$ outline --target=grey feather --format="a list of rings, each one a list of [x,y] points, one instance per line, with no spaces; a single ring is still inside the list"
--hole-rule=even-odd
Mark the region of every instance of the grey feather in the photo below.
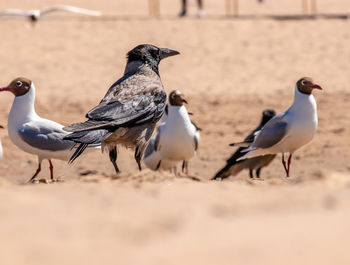
[[[31,146],[39,149],[51,151],[61,151],[71,149],[74,145],[74,143],[62,139],[68,134],[62,130],[52,130],[51,128],[28,126],[26,126],[19,129],[18,134],[22,140]]]
[[[154,151],[158,151],[159,149],[160,134],[161,133],[157,133],[154,144]]]
[[[164,109],[166,99],[166,95],[163,89],[161,81],[158,75],[146,67],[144,67],[131,74],[126,74],[112,85],[108,90],[106,94],[98,106],[89,111],[86,116],[89,120],[81,123],[77,123],[70,126],[64,127],[64,130],[72,132],[95,129],[111,126],[120,126],[135,119],[140,119],[140,120],[155,110],[155,103],[163,102],[164,106],[159,106]],[[148,107],[146,110],[141,109],[142,105]],[[152,99],[158,101],[152,103]],[[128,117],[128,115],[132,115],[132,117]],[[145,116],[141,118],[142,114]]]
[[[276,144],[282,140],[285,136],[287,131],[288,124],[284,121],[285,113],[281,113],[272,119],[262,128],[260,132],[256,137],[254,144],[251,148],[268,148]]]
[[[113,133],[107,129],[98,129],[100,130],[95,130],[81,131],[70,134],[65,136],[64,139],[65,140],[73,141],[77,143],[83,143],[92,145],[93,144],[99,144],[105,139]]]
[[[144,155],[145,158],[152,154],[155,151],[157,151],[155,147],[155,139],[153,138],[152,137],[148,144],[145,150]]]
[[[83,123],[78,123],[68,127],[63,130],[76,132],[86,130],[111,127],[132,127],[150,121],[154,122],[158,121],[163,114],[166,100],[166,93],[162,90],[157,93],[145,95],[138,95],[132,98],[118,99],[111,100],[107,103],[103,103],[88,112],[86,116],[89,120]]]

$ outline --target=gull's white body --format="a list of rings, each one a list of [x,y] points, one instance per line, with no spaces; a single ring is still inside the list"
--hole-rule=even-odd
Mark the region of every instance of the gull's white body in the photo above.
[[[318,124],[317,108],[315,99],[312,94],[303,94],[295,87],[295,93],[294,102],[288,110],[272,118],[265,126],[277,119],[287,123],[287,130],[284,136],[278,143],[266,148],[257,148],[256,150],[255,144],[259,136],[259,132],[255,137],[254,141],[246,151],[250,151],[246,155],[239,159],[240,160],[253,157],[270,154],[285,153],[292,153],[312,140],[316,132]]]
[[[160,160],[161,162],[159,169],[166,170],[171,169],[176,166],[176,165],[179,161],[164,159],[161,153],[157,151],[153,151],[150,155],[144,157],[144,161],[147,167],[153,170],[157,170],[157,168]],[[150,139],[150,141],[149,146],[153,148],[155,143],[155,139],[156,137],[155,136]],[[147,150],[145,154],[146,156],[147,152]]]
[[[19,130],[23,128],[30,127],[37,127],[46,128],[49,130],[58,131],[62,131],[64,126],[60,124],[50,120],[44,119],[38,116],[35,111],[34,107],[35,95],[35,88],[32,82],[31,88],[28,93],[21,96],[15,97],[10,112],[8,119],[8,133],[11,140],[17,147],[26,152],[32,154],[37,155],[40,162],[44,159],[54,159],[65,160],[67,161],[74,152],[74,150],[66,149],[67,150],[54,151],[46,150],[34,147],[23,141],[19,135]]]
[[[198,144],[199,142],[200,136],[195,126],[192,124],[185,106],[173,106],[169,104],[168,107],[168,114],[162,124],[159,126],[158,131],[159,142],[157,151],[153,151],[150,155],[144,158],[145,164],[151,169],[155,170],[160,160],[161,160],[160,169],[169,169],[173,167],[178,163],[185,160],[186,161],[192,158],[196,153],[196,147],[195,138]],[[150,140],[154,142],[156,137],[154,137]]]

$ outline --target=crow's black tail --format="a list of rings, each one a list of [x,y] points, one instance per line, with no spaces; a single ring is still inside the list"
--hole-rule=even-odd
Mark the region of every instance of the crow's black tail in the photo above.
[[[98,129],[96,130],[90,130],[84,131],[74,132],[64,137],[64,140],[67,140],[72,141],[79,145],[69,161],[69,163],[73,163],[85,150],[87,148],[90,146],[95,146],[101,144],[106,138],[112,134],[112,131],[107,129]]]
[[[81,143],[78,147],[74,153],[71,158],[70,158],[68,163],[71,164],[82,154],[89,145],[87,144],[85,144]]]

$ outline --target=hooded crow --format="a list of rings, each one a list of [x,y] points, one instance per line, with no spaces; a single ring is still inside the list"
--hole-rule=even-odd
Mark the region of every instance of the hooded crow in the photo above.
[[[179,52],[168,48],[159,48],[155,46],[147,44],[142,44],[129,51],[127,55],[127,63],[125,69],[124,76],[114,83],[109,89],[99,105],[89,111],[86,115],[87,121],[81,123],[77,123],[64,128],[65,130],[73,133],[64,138],[73,141],[80,145],[70,160],[70,164],[91,144],[101,143],[103,149],[107,148],[109,152],[109,156],[117,173],[121,172],[117,165],[117,146],[122,145],[128,148],[135,148],[135,159],[138,165],[139,170],[141,170],[141,159],[157,122],[163,115],[166,104],[166,95],[159,74],[158,65],[162,59],[179,54]]]
[[[245,169],[249,169],[249,174],[252,179],[253,177],[253,170],[256,170],[256,175],[258,179],[260,176],[261,168],[268,166],[271,161],[275,158],[275,155],[269,155],[256,157],[244,160],[238,162],[235,161],[247,153],[243,151],[244,147],[239,147],[236,151],[227,161],[226,166],[221,169],[211,180],[215,180],[219,178],[223,179],[229,177],[230,175],[234,175],[238,174],[241,170]],[[263,111],[261,120],[260,125],[256,128],[245,138],[244,142],[253,142],[256,132],[260,131],[267,122],[276,115],[275,110],[267,110]]]

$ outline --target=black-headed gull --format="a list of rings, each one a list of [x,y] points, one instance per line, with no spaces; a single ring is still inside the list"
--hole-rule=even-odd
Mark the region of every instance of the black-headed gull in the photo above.
[[[41,170],[41,164],[44,159],[48,159],[50,166],[50,176],[53,181],[53,167],[51,159],[57,159],[67,161],[74,152],[73,148],[74,143],[62,139],[68,134],[68,133],[63,130],[63,125],[50,120],[44,119],[40,117],[36,114],[34,106],[35,96],[35,87],[32,81],[23,77],[15,78],[7,87],[0,88],[0,91],[11,91],[15,96],[8,118],[8,131],[10,139],[17,147],[26,152],[38,156],[38,167],[35,173],[29,181],[33,181]]]
[[[127,55],[127,63],[125,69],[124,76],[112,85],[105,96],[97,106],[87,113],[88,120],[84,122],[74,124],[63,129],[73,133],[64,138],[73,141],[80,145],[69,161],[73,161],[84,151],[86,147],[92,144],[100,143],[109,150],[109,155],[110,159],[113,164],[117,174],[120,172],[116,162],[117,158],[117,145],[122,145],[126,147],[135,148],[135,157],[139,170],[141,170],[141,160],[145,149],[153,132],[157,122],[163,115],[166,103],[166,95],[159,74],[158,66],[162,59],[179,54],[177,51],[166,48],[159,48],[155,46],[147,44],[142,44],[129,51]]]
[[[249,174],[250,178],[253,178],[253,171],[256,170],[256,175],[258,179],[260,176],[261,168],[268,166],[275,157],[275,155],[269,155],[261,156],[250,158],[240,161],[235,161],[247,153],[243,151],[244,147],[239,147],[232,156],[228,159],[226,165],[211,179],[214,180],[219,178],[223,179],[229,177],[230,175],[234,176],[244,169],[249,169]],[[267,122],[276,115],[274,110],[267,109],[263,111],[261,121],[258,127],[253,130],[244,140],[244,142],[253,141],[255,136],[256,132],[260,131]]]
[[[294,100],[290,108],[271,119],[259,132],[257,132],[254,140],[250,145],[249,143],[237,144],[243,146],[249,146],[248,148],[243,150],[248,152],[247,154],[236,160],[239,161],[248,158],[264,155],[282,153],[282,163],[286,172],[287,177],[289,177],[289,173],[292,155],[298,149],[312,140],[316,132],[318,124],[317,108],[315,99],[312,93],[313,89],[323,89],[318,85],[313,83],[312,78],[304,77],[297,81],[295,88],[295,93]],[[288,163],[287,165],[284,156],[285,153],[289,153]]]
[[[178,163],[182,161],[182,171],[188,173],[188,160],[192,158],[195,155],[198,148],[200,137],[198,127],[193,124],[190,119],[186,108],[183,104],[187,102],[183,95],[178,89],[170,93],[169,97],[168,112],[165,119],[158,128],[157,135],[152,138],[146,150],[144,160],[145,163],[150,169],[155,170],[161,169],[165,170],[174,168]]]
[[[11,9],[6,9],[2,11],[0,11],[0,16],[11,16],[22,17],[26,17],[32,21],[33,22],[34,22],[38,21],[41,17],[53,12],[59,11],[63,11],[76,13],[93,16],[100,16],[101,12],[98,11],[81,8],[76,7],[67,5],[54,5],[56,6],[47,7],[40,10],[38,9],[31,10]]]

